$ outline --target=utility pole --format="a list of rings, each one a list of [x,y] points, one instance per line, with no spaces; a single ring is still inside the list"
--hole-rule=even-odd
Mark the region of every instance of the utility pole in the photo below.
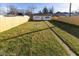
[[[69,8],[69,17],[71,17],[71,9],[72,3],[70,3]]]

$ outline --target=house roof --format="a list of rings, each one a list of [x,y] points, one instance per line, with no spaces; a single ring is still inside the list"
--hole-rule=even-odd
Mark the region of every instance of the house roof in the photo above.
[[[32,15],[44,16],[52,16],[52,14],[34,14]]]

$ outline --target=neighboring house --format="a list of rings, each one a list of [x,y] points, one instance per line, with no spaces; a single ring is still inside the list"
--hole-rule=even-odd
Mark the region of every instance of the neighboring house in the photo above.
[[[32,16],[32,20],[38,20],[36,21],[41,20],[51,20],[52,19],[52,15],[50,14],[33,14]]]
[[[53,15],[57,16],[69,16],[69,13],[65,12],[58,12]]]
[[[75,13],[73,14],[71,15],[73,16],[79,16],[79,13]]]

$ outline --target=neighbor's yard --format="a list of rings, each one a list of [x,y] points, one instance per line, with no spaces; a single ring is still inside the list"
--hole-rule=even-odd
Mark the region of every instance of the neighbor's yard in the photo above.
[[[77,25],[79,26],[79,16],[75,16],[69,17],[70,16],[64,17],[66,16],[62,16],[58,17],[53,17],[53,20],[55,20],[68,23],[72,24]]]
[[[56,21],[51,21],[50,23],[56,26],[53,28],[52,29],[61,37],[63,42],[68,45],[73,52],[77,54],[75,55],[79,55],[79,26],[77,26],[65,23]]]

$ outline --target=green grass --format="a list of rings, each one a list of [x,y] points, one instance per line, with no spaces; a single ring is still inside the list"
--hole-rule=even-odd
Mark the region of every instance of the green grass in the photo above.
[[[57,40],[57,38],[53,35],[51,30],[50,29],[44,21],[40,21],[38,22],[34,21],[32,22],[28,22],[19,26],[4,32],[0,33],[0,55],[13,55],[11,56],[16,55],[37,55],[41,56],[39,55],[43,56],[46,55],[44,56],[49,55],[56,55],[54,56],[58,55],[56,56],[61,55],[61,56],[66,55],[70,55],[68,53]],[[52,27],[51,25],[50,27]]]
[[[54,21],[50,21],[50,24],[51,22],[54,26],[53,30],[54,28],[54,30],[63,40],[78,56],[79,54],[79,27],[77,26],[72,25],[65,23]]]
[[[44,22],[44,21],[37,22],[35,21],[31,21],[33,22],[28,22],[18,26],[7,31],[5,31],[1,33],[0,34],[0,40],[6,39],[14,37],[28,33],[32,32],[39,31],[46,29],[48,29],[48,25],[47,27],[45,23]]]

